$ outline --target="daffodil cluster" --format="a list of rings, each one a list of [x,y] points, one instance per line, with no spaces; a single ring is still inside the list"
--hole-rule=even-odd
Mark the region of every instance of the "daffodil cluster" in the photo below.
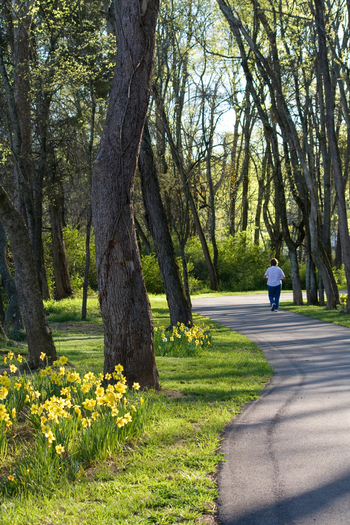
[[[211,335],[213,331],[210,326],[197,324],[189,327],[186,326],[182,323],[178,323],[170,332],[166,331],[164,326],[155,326],[155,349],[156,355],[179,357],[192,357],[198,355],[200,348],[211,345]]]
[[[340,298],[341,304],[344,308],[345,307],[347,302],[348,296],[347,294],[340,294]]]
[[[56,455],[59,461],[67,461],[70,457],[76,463],[84,464],[98,456],[101,450],[112,452],[115,447],[141,432],[145,408],[144,399],[138,395],[139,383],[134,383],[132,389],[128,388],[122,365],[116,365],[114,373],[104,375],[90,372],[82,376],[71,368],[66,357],[62,357],[49,366],[30,376],[20,375],[16,363],[22,361],[22,356],[16,356],[10,351],[3,360],[10,370],[0,375],[0,457],[6,454],[7,440],[11,438],[10,426],[18,421],[19,414],[31,422],[33,429],[33,438],[36,439],[37,448],[46,448],[50,453],[45,455],[46,460]],[[47,357],[43,353],[41,357],[43,365]]]

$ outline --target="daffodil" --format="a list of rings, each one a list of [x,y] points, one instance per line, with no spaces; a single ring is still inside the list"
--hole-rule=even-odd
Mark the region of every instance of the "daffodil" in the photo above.
[[[1,388],[0,386],[0,400],[2,400],[6,398],[8,394],[8,389],[2,386]]]
[[[63,446],[60,444],[56,446],[55,449],[57,453],[57,454],[61,455],[64,454],[65,450],[64,446]]]
[[[122,393],[122,394],[126,392],[127,388],[126,385],[123,384],[119,382],[115,385],[115,390],[118,392]]]
[[[123,372],[124,368],[121,364],[119,364],[115,366],[115,371],[119,374],[121,374]]]

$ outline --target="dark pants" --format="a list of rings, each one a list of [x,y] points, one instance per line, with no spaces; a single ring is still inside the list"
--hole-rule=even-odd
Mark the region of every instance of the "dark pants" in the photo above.
[[[276,306],[275,307],[276,311],[279,307],[279,302],[282,285],[280,284],[281,285],[273,286],[268,286],[268,294],[270,302],[271,308],[274,303],[275,303]]]

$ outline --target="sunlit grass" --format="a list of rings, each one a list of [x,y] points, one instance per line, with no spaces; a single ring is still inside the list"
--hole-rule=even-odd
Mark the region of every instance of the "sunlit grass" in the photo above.
[[[280,302],[280,307],[285,310],[291,311],[296,313],[321,320],[327,322],[347,327],[350,327],[350,314],[342,313],[340,305],[337,310],[327,310],[326,306],[319,306],[309,305],[295,306],[291,301]]]
[[[52,300],[44,301],[45,312],[48,317],[49,322],[81,321],[82,305],[82,298],[78,296],[57,301]],[[100,311],[99,302],[97,297],[89,297],[87,303],[87,316],[86,321],[96,321],[100,316]]]

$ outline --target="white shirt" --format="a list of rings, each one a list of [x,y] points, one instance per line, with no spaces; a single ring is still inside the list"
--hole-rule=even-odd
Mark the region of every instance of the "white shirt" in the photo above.
[[[281,284],[282,284],[281,279],[281,278],[285,278],[285,275],[281,268],[277,266],[271,266],[266,270],[265,274],[268,278],[267,285],[270,286],[277,286]]]

